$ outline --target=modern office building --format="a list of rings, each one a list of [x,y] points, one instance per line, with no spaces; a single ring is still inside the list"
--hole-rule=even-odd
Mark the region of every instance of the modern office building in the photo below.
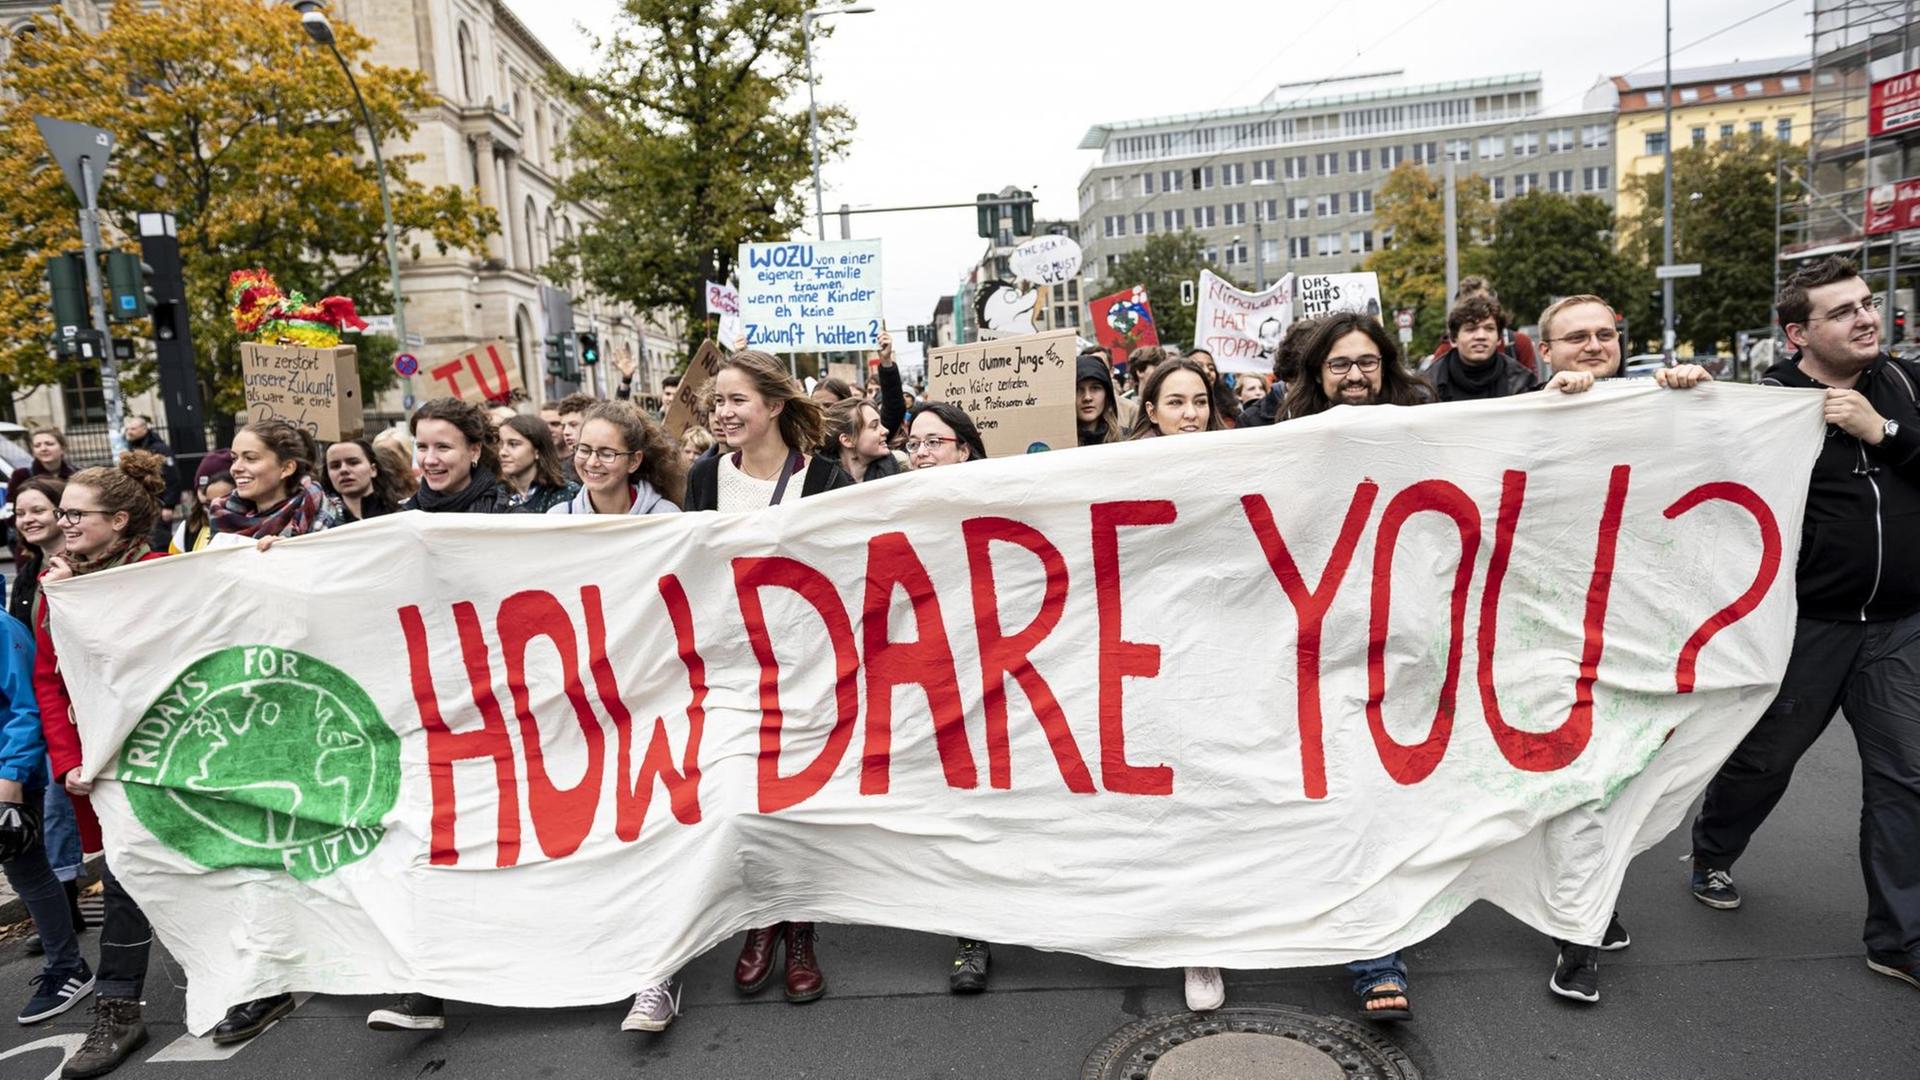
[[[1612,203],[1615,190],[1614,113],[1609,109],[1545,116],[1538,72],[1426,85],[1376,85],[1384,76],[1363,76],[1367,86],[1336,93],[1322,92],[1354,81],[1279,86],[1258,104],[1208,112],[1097,124],[1088,130],[1079,147],[1101,153],[1079,184],[1080,228],[1090,295],[1098,296],[1114,261],[1153,234],[1191,229],[1202,237],[1207,257],[1245,285],[1270,283],[1286,272],[1350,272],[1391,239],[1375,225],[1374,199],[1390,171],[1405,162],[1438,171],[1451,159],[1460,174],[1481,177],[1496,204],[1534,190],[1596,195]]]
[[[1676,149],[1723,144],[1738,138],[1779,140],[1804,146],[1811,134],[1811,84],[1807,54],[1673,70],[1672,130]],[[1618,111],[1615,133],[1616,175],[1621,180],[1616,212],[1623,218],[1639,213],[1639,198],[1623,180],[1635,175],[1660,175],[1664,166],[1667,125],[1666,72],[1655,70],[1601,79],[1587,94],[1584,104],[1589,111]]]

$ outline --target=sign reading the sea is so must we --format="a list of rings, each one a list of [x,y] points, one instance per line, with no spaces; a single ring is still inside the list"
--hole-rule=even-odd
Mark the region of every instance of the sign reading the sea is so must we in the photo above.
[[[799,242],[740,245],[737,265],[740,312],[748,348],[782,352],[806,352],[877,349],[884,322],[881,305],[881,244],[877,239],[826,242]]]

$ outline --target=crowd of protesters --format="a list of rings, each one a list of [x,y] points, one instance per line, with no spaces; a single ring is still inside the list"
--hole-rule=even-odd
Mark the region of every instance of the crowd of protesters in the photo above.
[[[803,387],[773,355],[740,350],[722,360],[690,427],[675,434],[630,401],[630,376],[613,402],[575,394],[530,414],[445,398],[424,402],[401,427],[320,447],[290,423],[252,422],[184,477],[146,420],[128,423],[129,451],[111,466],[75,469],[63,433],[47,427],[30,433],[31,464],[15,473],[9,488],[18,546],[0,666],[0,849],[7,877],[30,909],[45,958],[19,1022],[47,1020],[94,994],[96,1023],[64,1075],[93,1076],[112,1070],[146,1039],[140,1000],[152,935],[145,917],[105,864],[97,969],[81,954],[83,853],[101,847],[66,689],[40,584],[230,542],[270,548],[276,541],[412,510],[430,513],[650,514],[757,511],[844,487],[988,457],[975,419],[949,402],[914,400],[883,337],[874,378],[864,391],[832,377]],[[1776,304],[1793,356],[1763,381],[1825,390],[1829,437],[1810,478],[1793,653],[1777,700],[1712,781],[1694,828],[1690,893],[1715,910],[1740,906],[1731,868],[1784,792],[1795,764],[1843,704],[1859,738],[1865,778],[1860,850],[1869,897],[1865,939],[1871,969],[1915,985],[1920,939],[1920,740],[1912,721],[1920,693],[1920,546],[1885,541],[1920,520],[1920,367],[1882,351],[1876,300],[1851,263],[1833,257],[1806,265],[1785,283]],[[1453,302],[1445,341],[1418,367],[1374,316],[1346,312],[1294,323],[1279,341],[1271,373],[1225,377],[1208,353],[1142,348],[1127,356],[1124,385],[1104,350],[1078,356],[1074,405],[1080,447],[1282,424],[1344,406],[1417,406],[1541,393],[1578,394],[1624,374],[1615,311],[1598,295],[1565,296],[1540,313],[1536,339],[1518,332],[1486,282],[1469,279]],[[734,970],[739,991],[757,994],[779,974],[788,1001],[814,1001],[827,991],[813,923],[787,922],[747,931]],[[1376,1022],[1411,1018],[1413,998],[1407,963],[1398,953],[1351,963],[1356,1009]],[[1550,989],[1578,1002],[1599,1000],[1598,954],[1631,942],[1617,914],[1599,942],[1561,942]],[[413,992],[367,1017],[374,1030],[433,1030],[445,1026],[444,1001]],[[234,1005],[212,1035],[222,1044],[247,1040],[294,1007],[286,994]],[[671,979],[638,990],[621,1028],[657,1033],[680,1013],[682,998]],[[987,989],[990,944],[959,938],[947,980],[952,993]],[[1197,1012],[1222,1007],[1227,989],[1219,969],[1186,967],[1185,1000]],[[1702,367],[1680,363],[1656,371],[1658,385],[1683,391],[1712,379]]]

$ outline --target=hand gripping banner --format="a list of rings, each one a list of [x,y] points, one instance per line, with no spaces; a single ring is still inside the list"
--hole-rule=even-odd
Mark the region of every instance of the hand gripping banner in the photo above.
[[[114,867],[190,975],[189,1027],[204,1032],[229,1004],[285,990],[364,994],[411,990],[510,1007],[603,1003],[636,992],[740,929],[790,918],[903,927],[1152,966],[1288,967],[1374,956],[1427,938],[1478,898],[1490,900],[1543,933],[1597,942],[1631,856],[1669,831],[1774,694],[1792,644],[1795,566],[1806,483],[1823,431],[1819,394],[1718,385],[1677,393],[1643,383],[1482,403],[1346,409],[1273,427],[1022,456],[911,473],[754,515],[577,518],[398,515],[277,545],[174,557],[50,586],[50,605]]]

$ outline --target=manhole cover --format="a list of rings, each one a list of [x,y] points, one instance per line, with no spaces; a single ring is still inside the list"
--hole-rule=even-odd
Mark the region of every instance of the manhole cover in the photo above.
[[[1243,1080],[1420,1080],[1420,1071],[1403,1051],[1366,1025],[1285,1005],[1246,1005],[1201,1014],[1186,1012],[1140,1020],[1116,1031],[1094,1049],[1083,1068],[1082,1080],[1189,1080],[1200,1077]]]

